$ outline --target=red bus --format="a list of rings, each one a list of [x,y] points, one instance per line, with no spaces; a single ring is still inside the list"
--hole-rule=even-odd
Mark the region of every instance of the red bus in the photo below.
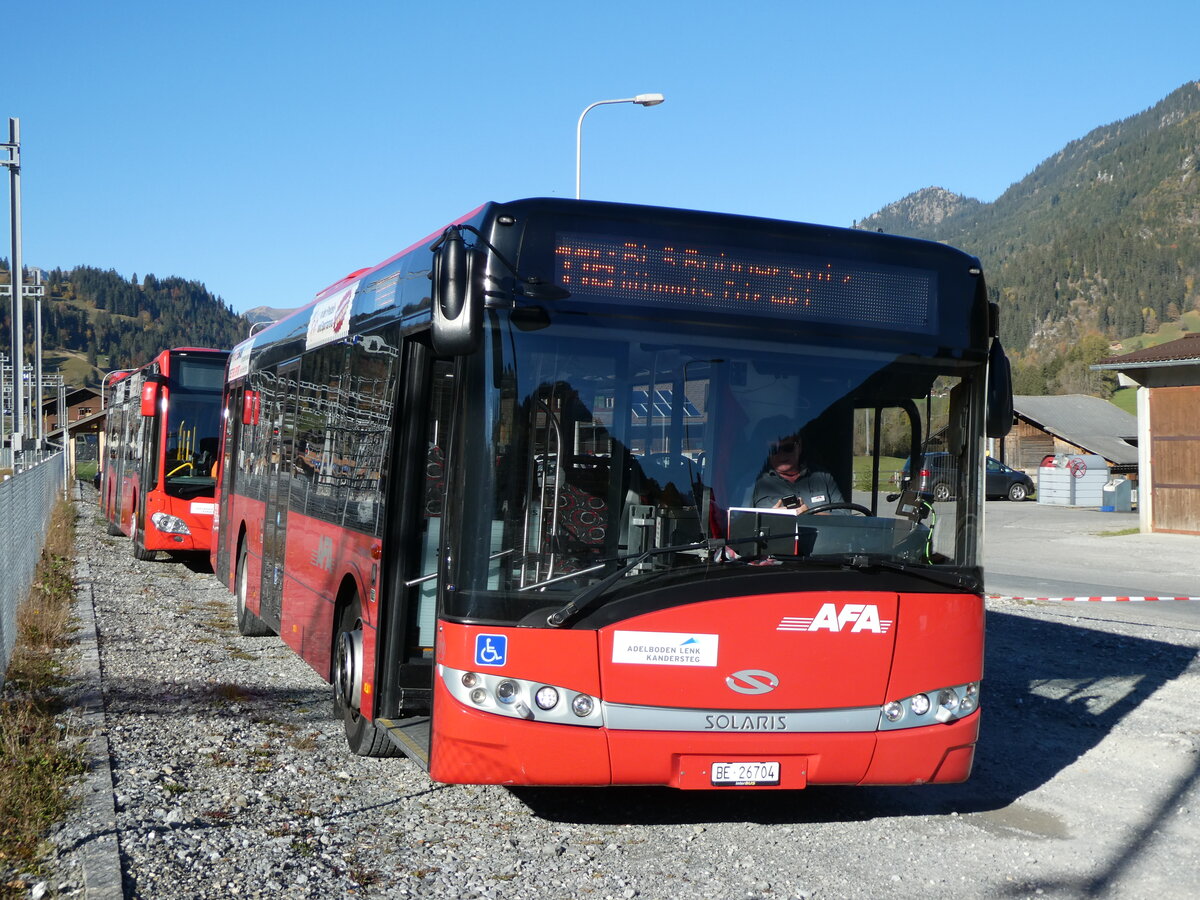
[[[214,569],[234,594],[242,634],[276,633],[328,681],[351,749],[362,756],[406,752],[440,782],[563,785],[665,785],[693,789],[955,782],[969,777],[978,732],[984,632],[980,547],[984,435],[1003,435],[1011,424],[1011,384],[978,260],[947,246],[875,233],[719,214],[544,198],[486,205],[377,266],[354,273],[232,351],[228,372]],[[938,503],[893,473],[928,450],[952,454],[960,464],[951,502]],[[798,496],[763,502],[758,489],[777,454],[798,453],[809,474],[790,482]]]
[[[153,560],[159,552],[209,551],[211,543],[216,464],[220,433],[222,388],[228,351],[193,348],[180,348],[164,351],[137,370],[112,373],[105,381],[109,393],[101,463],[100,504],[111,535],[129,535],[135,559]]]

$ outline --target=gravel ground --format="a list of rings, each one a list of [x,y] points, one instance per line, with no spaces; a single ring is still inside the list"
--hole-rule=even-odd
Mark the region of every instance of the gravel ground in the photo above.
[[[234,626],[232,598],[203,565],[175,560],[136,562],[122,539],[106,536],[86,486],[78,520],[78,578],[92,584],[124,895],[132,898],[275,897],[554,898],[767,898],[1150,897],[1162,900],[1200,896],[1200,864],[1194,835],[1200,822],[1200,633],[1184,628],[1106,619],[1103,609],[993,602],[990,615],[983,734],[973,777],[966,785],[886,789],[816,789],[795,793],[689,793],[666,790],[525,790],[437,785],[407,759],[371,760],[350,756],[329,713],[329,687],[275,638],[242,639]],[[55,831],[55,894],[82,894],[81,854],[104,830],[82,813]]]

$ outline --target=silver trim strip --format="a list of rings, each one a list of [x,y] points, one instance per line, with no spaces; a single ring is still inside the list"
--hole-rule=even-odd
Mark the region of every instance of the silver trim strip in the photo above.
[[[747,710],[667,708],[608,703],[601,703],[605,725],[612,730],[689,732],[696,733],[806,733],[829,732],[875,732],[881,716],[879,707],[821,710]]]

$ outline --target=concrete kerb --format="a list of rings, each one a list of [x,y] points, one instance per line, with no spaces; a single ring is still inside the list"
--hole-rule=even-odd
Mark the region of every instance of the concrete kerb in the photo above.
[[[85,836],[81,839],[77,852],[83,870],[84,894],[90,900],[116,900],[124,897],[122,874],[117,836],[113,780],[103,701],[100,662],[91,570],[85,561],[76,571],[76,600],[74,611],[78,626],[76,637],[79,654],[80,689],[75,706],[84,731],[88,736],[85,747],[86,773],[80,789],[80,827]],[[80,498],[77,486],[74,501],[79,502]]]

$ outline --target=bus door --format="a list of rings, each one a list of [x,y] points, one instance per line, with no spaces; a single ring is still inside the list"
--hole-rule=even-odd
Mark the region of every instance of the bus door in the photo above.
[[[115,535],[121,533],[119,526],[121,521],[121,488],[125,459],[125,432],[126,410],[120,385],[115,389],[107,413],[105,426],[107,437],[104,450],[105,466],[101,489],[103,493],[102,502],[106,517],[110,524],[108,533]]]
[[[237,487],[237,467],[234,463],[235,450],[240,446],[245,388],[243,384],[227,393],[220,453],[219,478],[220,491],[215,540],[215,560],[214,569],[223,579],[228,578],[231,571],[229,528],[225,525],[230,521],[231,499]]]
[[[159,391],[163,390],[156,365],[146,369],[142,378],[132,379],[131,402],[128,409],[130,433],[130,446],[134,453],[131,471],[125,474],[133,476],[129,493],[130,511],[131,517],[129,534],[145,533],[146,509],[146,495],[158,486],[159,476],[158,449],[160,445],[159,434],[165,422],[165,415],[145,416],[141,414],[141,395],[144,385],[150,380],[159,381]]]
[[[268,437],[266,494],[263,528],[263,556],[259,617],[278,633],[280,627],[285,561],[287,520],[289,505],[289,491],[293,468],[295,425],[300,363],[298,358],[279,366],[266,414],[270,430]]]
[[[397,561],[388,578],[386,620],[381,622],[386,647],[382,661],[376,662],[384,673],[378,709],[383,711],[378,721],[404,753],[428,769],[437,594],[447,456],[453,406],[454,364],[449,360],[434,359],[427,345],[407,341],[396,409],[392,470],[395,474],[390,491],[389,508],[398,511],[388,516],[388,548],[383,558]]]

